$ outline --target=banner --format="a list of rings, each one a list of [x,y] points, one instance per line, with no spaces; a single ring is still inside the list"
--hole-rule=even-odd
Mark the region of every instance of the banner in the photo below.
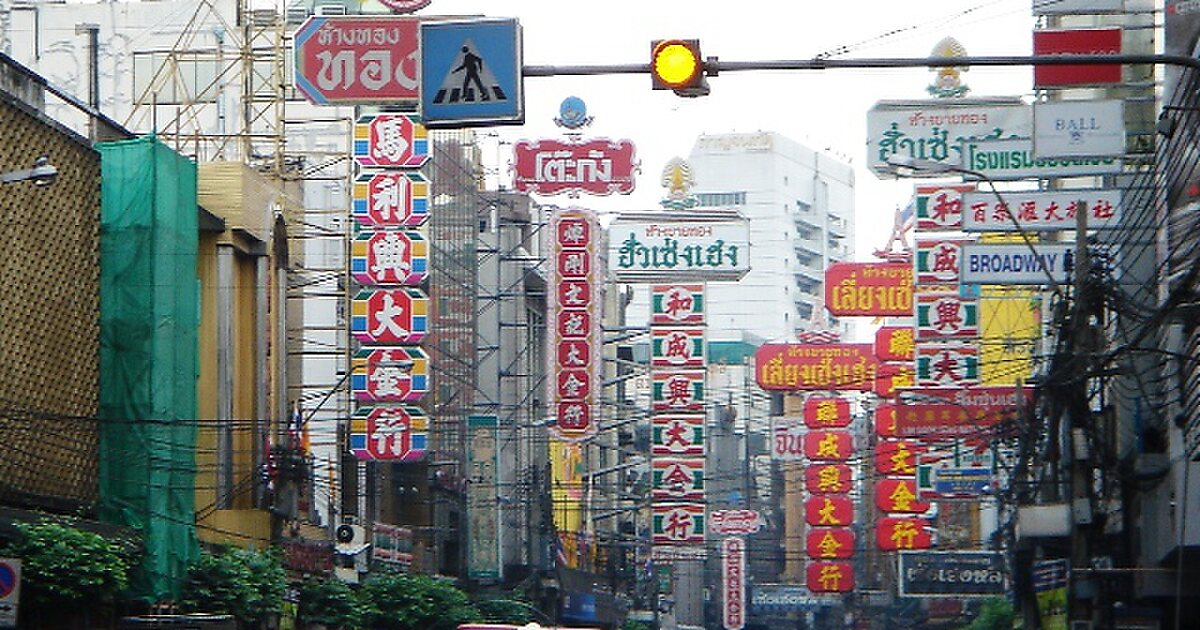
[[[1006,592],[1003,556],[998,553],[982,551],[974,552],[900,552],[899,557],[899,595],[906,597],[945,597],[950,598],[1003,596]]]

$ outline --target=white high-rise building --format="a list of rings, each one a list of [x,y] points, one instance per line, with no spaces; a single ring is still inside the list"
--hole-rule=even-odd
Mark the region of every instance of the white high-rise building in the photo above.
[[[854,174],[851,165],[835,156],[811,149],[774,131],[699,136],[688,158],[695,183],[693,193],[699,200],[698,212],[706,208],[738,209],[750,222],[749,273],[738,282],[711,282],[706,289],[707,333],[712,363],[720,360],[725,349],[738,356],[764,342],[795,340],[795,332],[834,325],[840,331],[843,327],[824,312],[824,269],[833,262],[853,259],[854,200]],[[639,296],[630,311],[630,323],[646,321],[646,297]]]

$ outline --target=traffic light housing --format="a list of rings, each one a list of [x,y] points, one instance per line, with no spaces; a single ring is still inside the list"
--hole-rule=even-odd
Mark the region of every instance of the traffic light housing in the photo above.
[[[652,79],[652,88],[656,90],[671,89],[681,96],[691,97],[707,95],[710,91],[705,77],[706,72],[704,59],[701,55],[699,39],[666,39],[651,41],[651,51],[650,68]]]

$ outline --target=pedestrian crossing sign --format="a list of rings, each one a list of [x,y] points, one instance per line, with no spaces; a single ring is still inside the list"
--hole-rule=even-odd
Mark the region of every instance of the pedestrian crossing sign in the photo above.
[[[423,122],[428,127],[460,127],[524,123],[522,58],[519,22],[515,18],[423,23],[421,28],[422,50],[422,93],[421,106]]]

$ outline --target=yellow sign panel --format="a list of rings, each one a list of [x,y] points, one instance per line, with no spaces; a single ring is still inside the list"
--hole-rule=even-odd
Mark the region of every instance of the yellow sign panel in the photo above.
[[[1029,379],[1032,373],[1034,351],[1041,337],[1041,301],[1037,291],[1023,287],[987,286],[981,288],[980,307],[980,384],[987,386],[1014,386]]]

